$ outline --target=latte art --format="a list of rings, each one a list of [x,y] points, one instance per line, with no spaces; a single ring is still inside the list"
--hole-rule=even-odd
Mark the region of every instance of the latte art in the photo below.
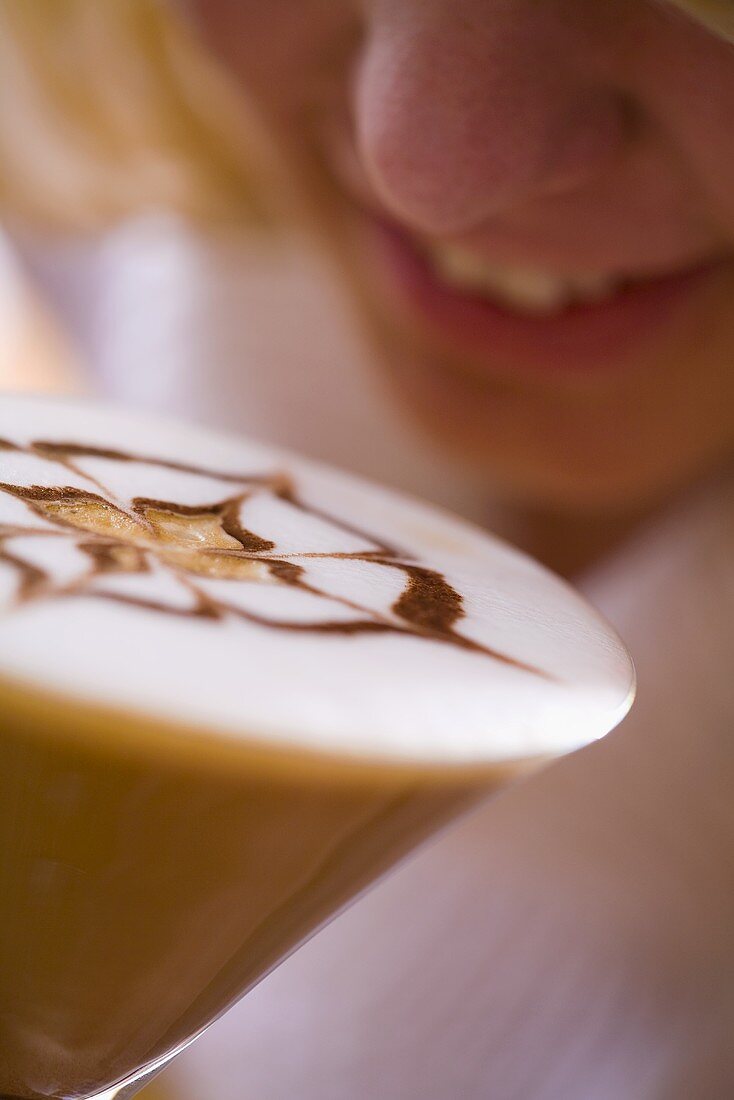
[[[183,473],[233,482],[234,493],[214,503],[194,505],[136,497],[119,503],[101,481],[84,472],[83,459],[101,459],[113,463],[139,463],[170,470],[171,462],[80,445],[34,441],[25,447],[0,439],[0,449],[38,457],[59,466],[59,481],[70,472],[88,482],[96,492],[61,484],[51,487],[0,482],[0,490],[29,505],[30,522],[0,525],[0,559],[18,572],[18,589],[13,602],[19,605],[34,599],[86,596],[117,600],[166,613],[219,619],[229,614],[269,628],[330,633],[403,632],[464,647],[518,667],[523,663],[462,636],[454,627],[463,615],[462,597],[438,571],[406,559],[406,554],[302,503],[290,476],[274,474],[270,477],[218,475],[197,467],[173,466]],[[324,526],[324,535],[353,537],[365,545],[364,550],[278,554],[275,542],[242,526],[242,510],[257,495],[269,496],[283,508],[317,517]],[[359,570],[390,569],[402,574],[406,585],[390,606],[381,611],[318,586],[309,575],[309,561],[328,559],[359,563]],[[314,619],[307,621],[270,618],[208,593],[200,578],[282,586],[320,599],[322,608],[314,604]],[[78,575],[59,581],[12,549],[17,539],[69,538],[88,560],[80,559]],[[150,574],[152,558],[169,573],[190,605],[106,591],[94,583],[103,574]],[[335,609],[349,611],[347,617],[331,618]],[[40,519],[45,526],[33,526],[32,518]]]
[[[82,702],[107,706],[234,737],[332,753],[465,763],[479,759],[510,760],[564,751],[608,731],[629,706],[632,673],[623,647],[581,599],[559,580],[504,544],[437,509],[281,451],[130,413],[83,405],[18,398],[0,401],[0,677]]]

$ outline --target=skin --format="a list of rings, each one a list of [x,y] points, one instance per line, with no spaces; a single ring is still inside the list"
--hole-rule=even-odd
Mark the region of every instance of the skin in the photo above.
[[[492,482],[538,517],[571,515],[620,528],[726,460],[734,442],[734,151],[734,48],[688,14],[656,0],[542,0],[271,0],[266,6],[231,0],[207,0],[194,10],[202,33],[266,116],[298,193],[322,240],[336,253],[365,318],[379,364],[397,401],[454,457],[486,471]],[[600,272],[638,279],[703,268],[705,272],[665,320],[611,353],[601,369],[546,370],[438,333],[394,296],[373,248],[364,207],[418,241],[459,243],[478,256],[565,273]]]

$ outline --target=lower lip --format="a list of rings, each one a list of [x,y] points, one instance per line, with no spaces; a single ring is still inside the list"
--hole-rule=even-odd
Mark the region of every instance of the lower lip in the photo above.
[[[645,341],[671,327],[688,301],[724,264],[718,261],[620,290],[614,297],[602,302],[573,305],[551,316],[522,315],[474,294],[455,289],[442,282],[405,235],[391,226],[374,222],[371,235],[377,260],[389,293],[386,304],[393,313],[397,309],[413,330],[417,328],[446,351],[465,354],[474,368],[495,373],[499,370],[576,374],[615,370],[631,363]]]

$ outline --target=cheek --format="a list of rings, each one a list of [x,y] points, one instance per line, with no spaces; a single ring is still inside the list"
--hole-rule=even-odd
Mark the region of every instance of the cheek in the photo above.
[[[734,79],[734,46],[683,17],[678,18],[652,9],[646,38],[647,48],[634,64],[631,77],[649,120],[664,138],[684,169],[693,193],[730,242],[734,242]],[[721,0],[721,5],[731,9],[731,19],[734,24],[734,2]]]

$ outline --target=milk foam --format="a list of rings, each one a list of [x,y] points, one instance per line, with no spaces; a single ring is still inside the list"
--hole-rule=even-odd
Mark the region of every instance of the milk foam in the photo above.
[[[622,643],[569,586],[507,545],[437,509],[279,450],[182,425],[85,403],[7,396],[0,401],[0,652],[0,675],[88,702],[128,709],[216,733],[349,754],[453,762],[505,760],[568,751],[604,734],[620,721],[631,703],[634,673]]]

